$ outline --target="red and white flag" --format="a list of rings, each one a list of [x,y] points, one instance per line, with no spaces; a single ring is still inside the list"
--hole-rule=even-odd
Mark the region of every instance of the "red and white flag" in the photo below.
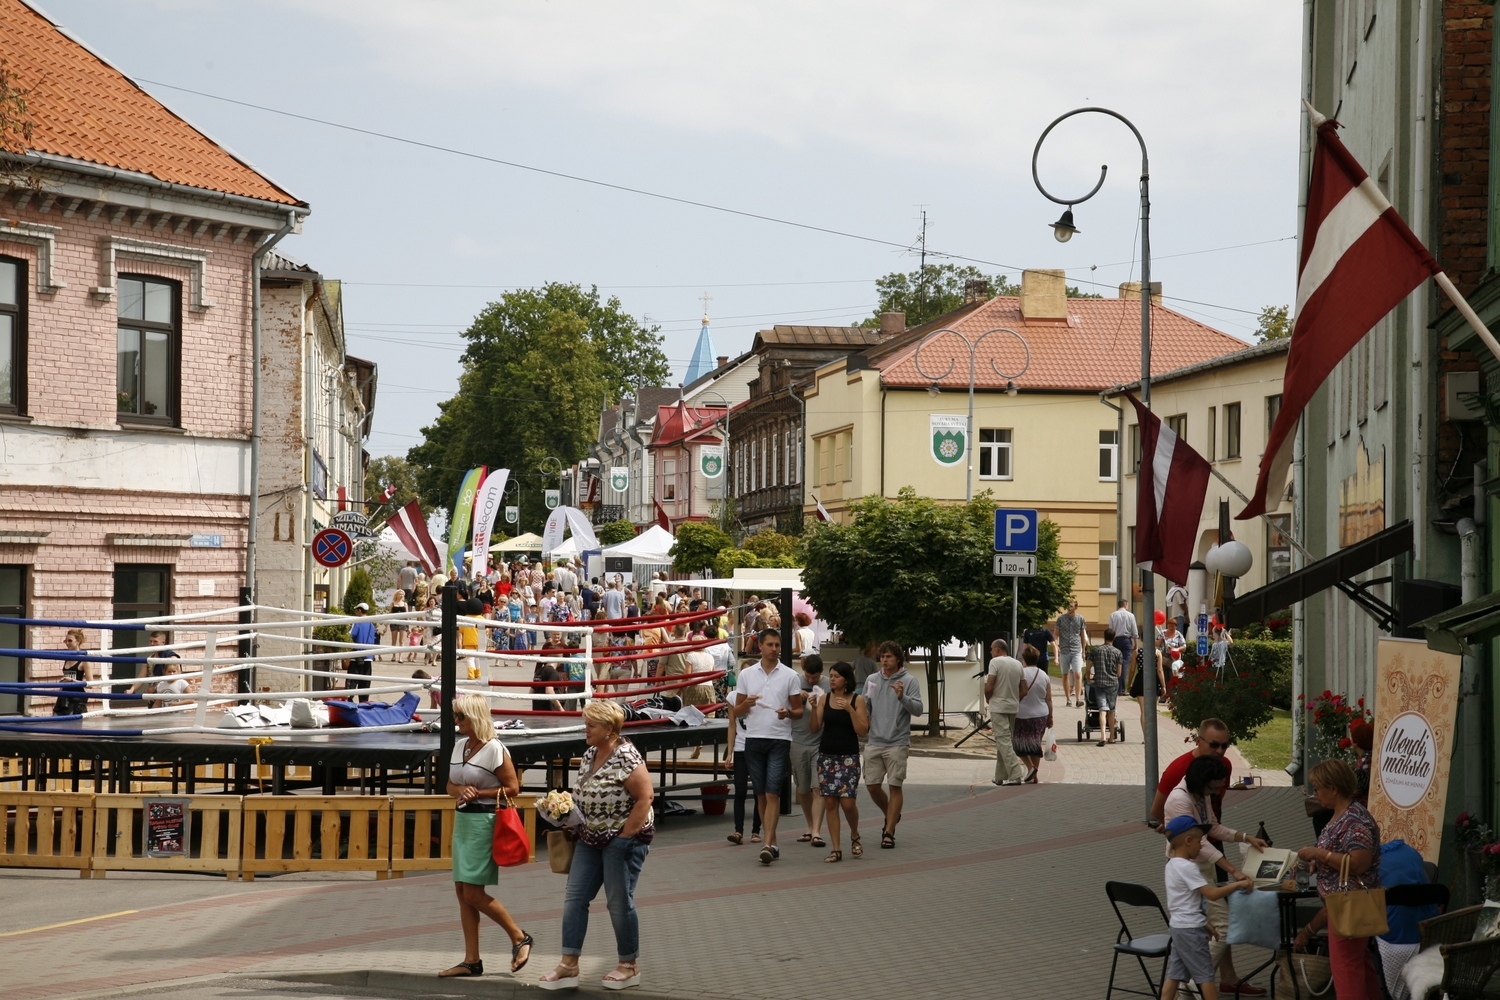
[[[831,516],[819,499],[815,495],[811,495],[816,507],[816,515],[820,521],[831,521]]]
[[[1137,414],[1142,453],[1138,482],[1135,536],[1135,559],[1137,564],[1185,587],[1211,472],[1209,463],[1136,398],[1126,393]]]
[[[396,484],[387,484],[378,499],[380,504],[388,504],[394,496],[397,490]]]
[[[672,530],[671,519],[659,500],[653,500],[657,514],[656,522],[662,529],[670,532]]]
[[[1302,242],[1294,326],[1284,380],[1282,406],[1268,437],[1255,493],[1237,519],[1254,518],[1275,507],[1285,486],[1298,421],[1308,402],[1333,369],[1375,324],[1429,277],[1442,273],[1436,261],[1337,137],[1338,122],[1323,117],[1309,107],[1309,115],[1317,131],[1317,144],[1312,166]]]
[[[418,501],[414,499],[391,515],[387,522],[407,550],[417,557],[429,574],[436,573],[442,564],[438,549],[430,535]]]

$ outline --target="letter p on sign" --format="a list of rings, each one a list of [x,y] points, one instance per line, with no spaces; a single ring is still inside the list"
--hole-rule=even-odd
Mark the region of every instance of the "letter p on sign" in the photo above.
[[[1033,509],[996,509],[995,514],[995,529],[994,550],[998,552],[1033,552],[1037,551],[1038,521],[1037,511]]]

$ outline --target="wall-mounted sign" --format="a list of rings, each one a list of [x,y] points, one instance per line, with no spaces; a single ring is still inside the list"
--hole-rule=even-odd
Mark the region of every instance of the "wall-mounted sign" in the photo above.
[[[332,526],[341,530],[353,538],[369,538],[374,537],[374,533],[370,530],[368,515],[361,511],[345,510],[336,513],[332,519]]]
[[[968,444],[966,431],[967,419],[964,415],[930,414],[931,451],[932,457],[940,466],[951,467],[956,466],[964,459]]]
[[[314,537],[311,544],[313,557],[322,566],[329,568],[341,566],[349,560],[353,553],[353,543],[349,536],[340,529],[331,527],[319,531]]]
[[[716,479],[724,473],[724,449],[722,445],[701,445],[700,450],[700,470],[706,479]]]
[[[192,534],[189,539],[189,543],[190,547],[199,548],[221,548],[223,539],[222,534]]]

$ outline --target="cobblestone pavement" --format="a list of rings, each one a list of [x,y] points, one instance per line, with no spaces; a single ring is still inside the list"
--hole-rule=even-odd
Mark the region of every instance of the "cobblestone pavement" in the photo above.
[[[791,842],[800,824],[791,822],[781,860],[767,869],[756,862],[753,847],[727,844],[728,818],[699,816],[665,819],[639,886],[644,996],[797,999],[876,989],[885,997],[1034,997],[1041,992],[1095,995],[1104,988],[1117,926],[1102,891],[1106,879],[1136,880],[1161,891],[1163,842],[1140,822],[1145,807],[1142,787],[1059,783],[1003,789],[953,782],[955,772],[978,769],[981,781],[990,777],[987,761],[916,760],[896,850],[878,848],[878,823],[863,813],[865,857],[824,865],[826,851]],[[502,972],[453,987],[425,978],[462,957],[451,884],[445,874],[378,882],[365,875],[289,876],[242,885],[196,877],[113,873],[103,882],[40,872],[0,872],[0,979],[9,998],[121,995],[141,991],[180,997],[381,996],[380,986],[402,995],[539,995],[530,984],[558,957],[562,880],[543,863],[507,871],[497,894],[539,942],[533,962],[517,980]],[[1251,830],[1263,820],[1280,846],[1298,846],[1312,837],[1296,789],[1265,788],[1231,793],[1225,821]],[[613,966],[612,939],[600,897],[582,963],[587,983]],[[252,988],[221,977],[310,977],[327,982],[334,973],[351,973],[332,987],[293,983]],[[487,924],[483,941],[493,970],[507,968],[504,936]]]

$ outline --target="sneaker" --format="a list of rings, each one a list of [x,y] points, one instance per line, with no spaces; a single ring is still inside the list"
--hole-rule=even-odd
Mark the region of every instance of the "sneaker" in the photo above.
[[[759,860],[764,865],[769,865],[775,860],[776,856],[775,848],[770,845],[764,845],[759,854]]]
[[[998,783],[1003,786],[1018,786],[1022,784],[1022,781],[1018,779],[1010,779]]]

